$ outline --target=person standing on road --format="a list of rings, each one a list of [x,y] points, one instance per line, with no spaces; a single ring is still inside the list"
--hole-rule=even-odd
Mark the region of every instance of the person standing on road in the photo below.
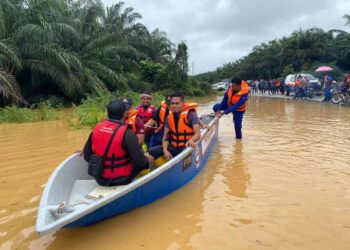
[[[333,80],[333,77],[327,74],[326,74],[324,79],[325,89],[325,100],[324,98],[323,102],[327,102],[331,101],[332,96],[331,92]]]

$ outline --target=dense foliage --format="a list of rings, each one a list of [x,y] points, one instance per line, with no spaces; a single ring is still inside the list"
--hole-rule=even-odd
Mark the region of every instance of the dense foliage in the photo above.
[[[121,2],[106,8],[99,0],[0,0],[0,105],[15,104],[26,105],[48,99],[51,103],[78,102],[90,95],[98,96],[107,91],[140,91],[144,90],[183,89],[189,94],[204,94],[208,86],[187,78],[188,69],[187,62],[188,55],[186,44],[182,42],[177,47],[168,39],[165,33],[156,29],[151,32],[140,22],[141,15]]]
[[[213,82],[234,76],[238,76],[244,79],[274,79],[280,77],[284,77],[288,74],[302,72],[313,72],[318,66],[327,65],[331,66],[336,69],[333,73],[337,77],[342,77],[342,72],[350,71],[350,33],[340,30],[332,30],[327,32],[318,28],[314,28],[306,30],[299,30],[294,32],[288,37],[284,37],[281,39],[276,39],[253,48],[251,53],[243,58],[234,62],[225,64],[212,72],[197,75],[197,79],[204,81]],[[350,15],[343,16],[347,21],[346,25],[350,25]]]

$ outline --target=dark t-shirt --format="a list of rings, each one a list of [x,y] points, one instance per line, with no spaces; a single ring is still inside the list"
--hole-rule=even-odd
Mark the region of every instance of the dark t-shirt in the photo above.
[[[130,157],[134,168],[138,169],[142,169],[147,168],[148,164],[148,161],[138,143],[138,140],[134,132],[129,128],[125,130],[125,132],[124,136],[122,140],[122,148]],[[92,152],[92,133],[91,133],[84,147],[84,159],[89,162]],[[120,122],[119,121],[115,122],[120,124]]]
[[[160,108],[157,108],[154,112],[152,116],[152,119],[158,122],[159,122],[159,118]]]
[[[159,116],[161,108],[157,108],[154,112],[152,118],[154,120],[158,123],[160,123],[160,119]],[[166,118],[168,115],[169,111],[167,108],[166,113]]]

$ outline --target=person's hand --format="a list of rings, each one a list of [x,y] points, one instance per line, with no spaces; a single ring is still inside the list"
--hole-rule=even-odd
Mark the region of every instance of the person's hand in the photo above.
[[[210,127],[208,125],[203,123],[202,126],[203,129],[208,129]]]
[[[197,145],[197,143],[196,143],[191,140],[189,140],[188,142],[187,140],[186,147],[190,147],[195,148]]]
[[[222,116],[222,113],[219,111],[215,113],[215,116],[219,118],[223,117]]]
[[[154,157],[147,152],[144,154],[145,158],[146,156],[149,162],[153,162],[154,161]]]
[[[82,149],[78,149],[73,153],[78,153],[80,157],[81,156],[83,155],[83,150]]]
[[[171,160],[173,157],[169,151],[167,150],[165,151],[164,152],[164,156],[167,161]]]

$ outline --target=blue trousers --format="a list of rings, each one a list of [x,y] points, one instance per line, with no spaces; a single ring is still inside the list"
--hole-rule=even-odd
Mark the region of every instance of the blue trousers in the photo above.
[[[234,112],[233,113],[233,121],[235,130],[236,138],[237,139],[242,139],[242,131],[241,133],[243,119],[244,111],[236,111]]]
[[[331,91],[332,87],[327,85],[326,84],[325,91],[325,101],[331,101],[332,95]]]
[[[162,142],[164,131],[163,129],[161,130],[156,134],[153,134],[150,139],[149,143],[147,144],[148,148],[154,147],[155,146],[162,145]]]

